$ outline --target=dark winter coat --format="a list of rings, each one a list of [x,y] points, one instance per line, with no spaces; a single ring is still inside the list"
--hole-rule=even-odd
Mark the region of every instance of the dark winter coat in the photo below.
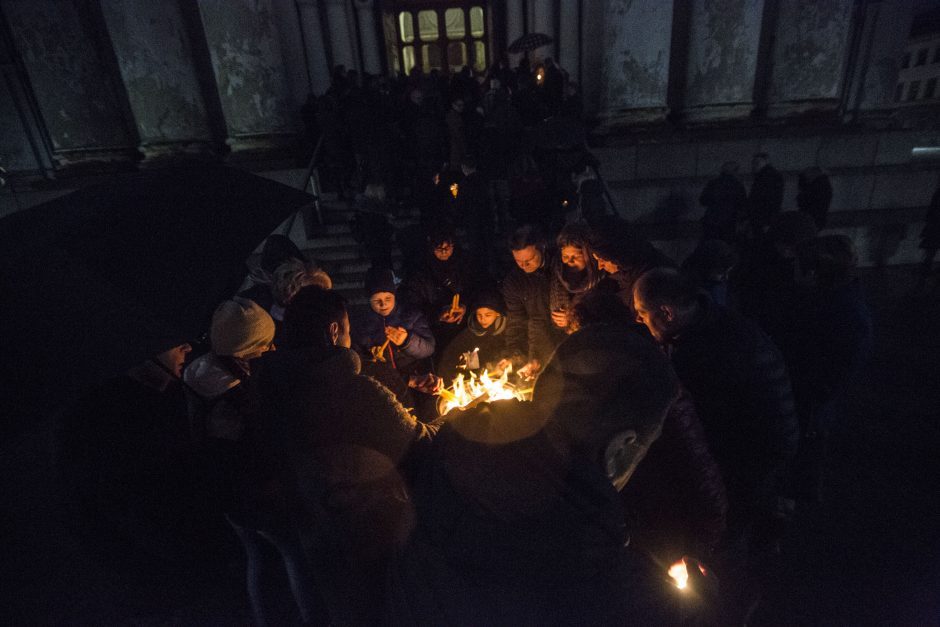
[[[319,568],[318,581],[329,582],[321,591],[329,604],[342,607],[345,622],[369,621],[377,598],[382,598],[387,560],[406,535],[413,522],[406,481],[410,466],[426,451],[437,425],[422,425],[398,403],[390,392],[371,378],[359,374],[359,357],[351,350],[332,346],[286,349],[268,353],[259,360],[253,380],[260,404],[261,424],[266,427],[259,436],[276,461],[284,484],[299,502],[302,513],[301,530]]]
[[[702,296],[699,301],[701,311],[698,319],[669,344],[673,364],[681,382],[692,396],[712,452],[722,471],[728,491],[733,520],[729,519],[729,526],[743,523],[760,501],[772,494],[779,477],[796,450],[799,432],[791,385],[782,355],[767,336],[754,323],[735,314]]]
[[[507,308],[507,322],[506,339],[507,347],[511,355],[518,356],[523,360],[539,359],[543,364],[548,360],[557,345],[565,336],[551,321],[549,300],[552,260],[545,254],[542,267],[531,273],[526,273],[519,268],[514,266],[503,281],[502,292]]]
[[[414,491],[418,526],[393,566],[389,603],[391,624],[439,625],[664,624],[675,621],[657,614],[666,591],[635,552],[623,546],[627,537],[621,500],[596,461],[573,457],[557,448],[528,404],[505,401],[483,405],[453,417],[440,431]]]
[[[738,220],[744,217],[747,207],[747,190],[737,177],[731,174],[724,173],[708,182],[699,199],[699,203],[705,207],[705,213],[702,219],[705,239],[719,239],[729,242],[733,241]]]
[[[798,194],[796,199],[798,210],[811,216],[819,229],[825,228],[827,222],[827,218],[833,194],[832,186],[829,177],[825,174],[821,173],[811,180],[806,180],[805,176],[801,174]]]
[[[505,338],[505,331],[507,324],[507,317],[500,315],[488,329],[482,329],[472,312],[468,314],[467,325],[450,343],[443,352],[436,371],[448,383],[460,372],[468,370],[479,371],[483,369],[493,370],[495,366],[502,358],[507,357]],[[476,348],[476,363],[470,363],[466,370],[457,367],[466,361],[462,357],[466,354],[472,354]]]
[[[873,321],[859,281],[856,279],[831,289],[799,289],[791,306],[778,310],[772,336],[786,360],[803,428],[807,430],[827,429],[826,418],[831,402],[857,372],[871,351],[873,339]]]
[[[621,494],[629,517],[633,522],[630,535],[637,547],[649,552],[663,563],[672,563],[687,554],[704,560],[717,546],[725,531],[728,504],[725,485],[720,470],[711,453],[693,402],[687,391],[683,390],[666,414],[661,435],[652,445]]]
[[[748,217],[753,227],[762,229],[768,226],[772,218],[781,211],[784,192],[784,180],[782,174],[771,165],[767,164],[755,174],[748,200]]]
[[[459,293],[461,305],[468,306],[472,299],[476,286],[476,279],[460,251],[456,250],[447,261],[441,261],[429,253],[422,264],[404,280],[397,293],[404,303],[420,311],[433,327],[438,326],[441,314],[450,309],[454,295]]]
[[[390,342],[385,352],[386,360],[400,371],[407,372],[417,367],[417,362],[432,355],[435,347],[435,339],[427,320],[423,314],[418,310],[403,304],[397,304],[388,317],[384,317],[370,309],[356,316],[351,325],[351,331],[353,346],[361,355],[371,359],[371,347],[381,346],[386,342],[385,327],[401,327],[408,331],[408,335],[403,345],[397,346]]]

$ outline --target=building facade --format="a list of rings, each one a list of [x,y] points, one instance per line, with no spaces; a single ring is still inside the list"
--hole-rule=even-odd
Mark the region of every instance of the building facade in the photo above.
[[[480,73],[524,33],[550,34],[554,42],[534,52],[535,57],[553,56],[580,87],[586,112],[600,121],[604,129],[662,124],[692,126],[746,120],[771,122],[810,117],[834,124],[883,119],[895,110],[900,65],[916,7],[912,0],[0,0],[0,58],[4,79],[0,88],[0,163],[10,171],[50,173],[89,163],[151,161],[191,154],[239,155],[281,151],[294,142],[301,128],[300,109],[311,94],[324,93],[336,65],[370,74],[451,71],[467,66]],[[904,79],[906,104],[914,84],[921,100],[934,79]],[[936,66],[937,45],[931,42],[928,62],[901,71]]]

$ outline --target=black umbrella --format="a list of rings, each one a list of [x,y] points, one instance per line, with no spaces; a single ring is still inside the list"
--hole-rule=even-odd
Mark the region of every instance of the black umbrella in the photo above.
[[[230,167],[200,163],[185,167],[123,175],[0,220],[0,324],[4,338],[0,371],[10,384],[43,390],[44,400],[62,398],[101,379],[124,372],[133,365],[175,345],[199,337],[207,328],[215,306],[236,291],[245,275],[245,260],[258,244],[289,215],[312,200],[308,194]]]
[[[521,53],[530,51],[549,44],[553,42],[553,38],[545,34],[539,33],[528,33],[515,40],[509,47],[507,52],[514,53]]]

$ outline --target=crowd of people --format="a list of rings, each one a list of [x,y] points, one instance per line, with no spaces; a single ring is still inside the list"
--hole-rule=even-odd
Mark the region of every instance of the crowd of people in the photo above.
[[[366,168],[370,185],[411,187],[411,200],[427,203],[420,247],[398,279],[388,255],[376,255],[364,282],[368,306],[352,307],[333,288],[329,275],[282,235],[269,237],[248,287],[219,305],[200,356],[182,342],[87,395],[66,417],[62,463],[77,512],[125,555],[140,555],[136,568],[203,555],[223,535],[254,530],[276,540],[281,552],[309,570],[290,579],[303,614],[318,605],[335,624],[674,624],[693,617],[722,624],[744,621],[795,507],[822,499],[826,440],[839,418],[839,398],[870,349],[873,325],[854,271],[858,255],[845,236],[817,232],[826,223],[815,173],[808,173],[800,211],[781,211],[783,182],[765,154],[756,156],[754,185],[748,193],[730,162],[702,193],[704,238],[687,260],[670,259],[596,197],[567,213],[554,204],[518,210],[507,196],[507,222],[498,221],[499,184],[482,184],[473,204],[461,203],[479,164],[504,177],[512,159],[493,162],[476,139],[506,140],[498,126],[491,133],[451,132],[467,121],[450,120],[435,140],[449,155],[409,141],[413,177],[402,175],[384,134],[393,125],[370,100],[389,86],[381,80],[359,92],[345,73],[317,112],[325,137],[343,126],[325,114],[360,114],[385,130],[359,127],[362,163],[339,170],[343,177]],[[523,97],[530,75],[495,68],[486,89],[459,73],[448,85],[449,112],[482,111],[485,127],[507,97],[514,112],[539,99],[539,116],[564,112],[565,81],[553,96]],[[441,415],[438,398],[456,376],[487,371],[530,389],[530,399],[485,402]],[[441,78],[411,86],[397,119],[416,139],[429,109],[441,121]],[[695,595],[681,595],[666,575],[669,566],[683,558]],[[584,186],[591,169],[582,154],[566,172],[568,185]],[[422,195],[414,181],[426,177],[432,193],[445,170],[455,176],[442,193]],[[496,232],[505,236],[508,272],[493,257]]]

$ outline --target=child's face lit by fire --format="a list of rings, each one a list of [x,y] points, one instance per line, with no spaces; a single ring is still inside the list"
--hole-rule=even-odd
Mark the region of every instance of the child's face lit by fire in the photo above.
[[[390,292],[377,292],[370,297],[369,302],[373,311],[386,318],[395,309],[396,299],[395,294]]]
[[[479,307],[476,311],[476,320],[483,329],[487,329],[495,323],[499,315],[496,311],[486,307]]]

